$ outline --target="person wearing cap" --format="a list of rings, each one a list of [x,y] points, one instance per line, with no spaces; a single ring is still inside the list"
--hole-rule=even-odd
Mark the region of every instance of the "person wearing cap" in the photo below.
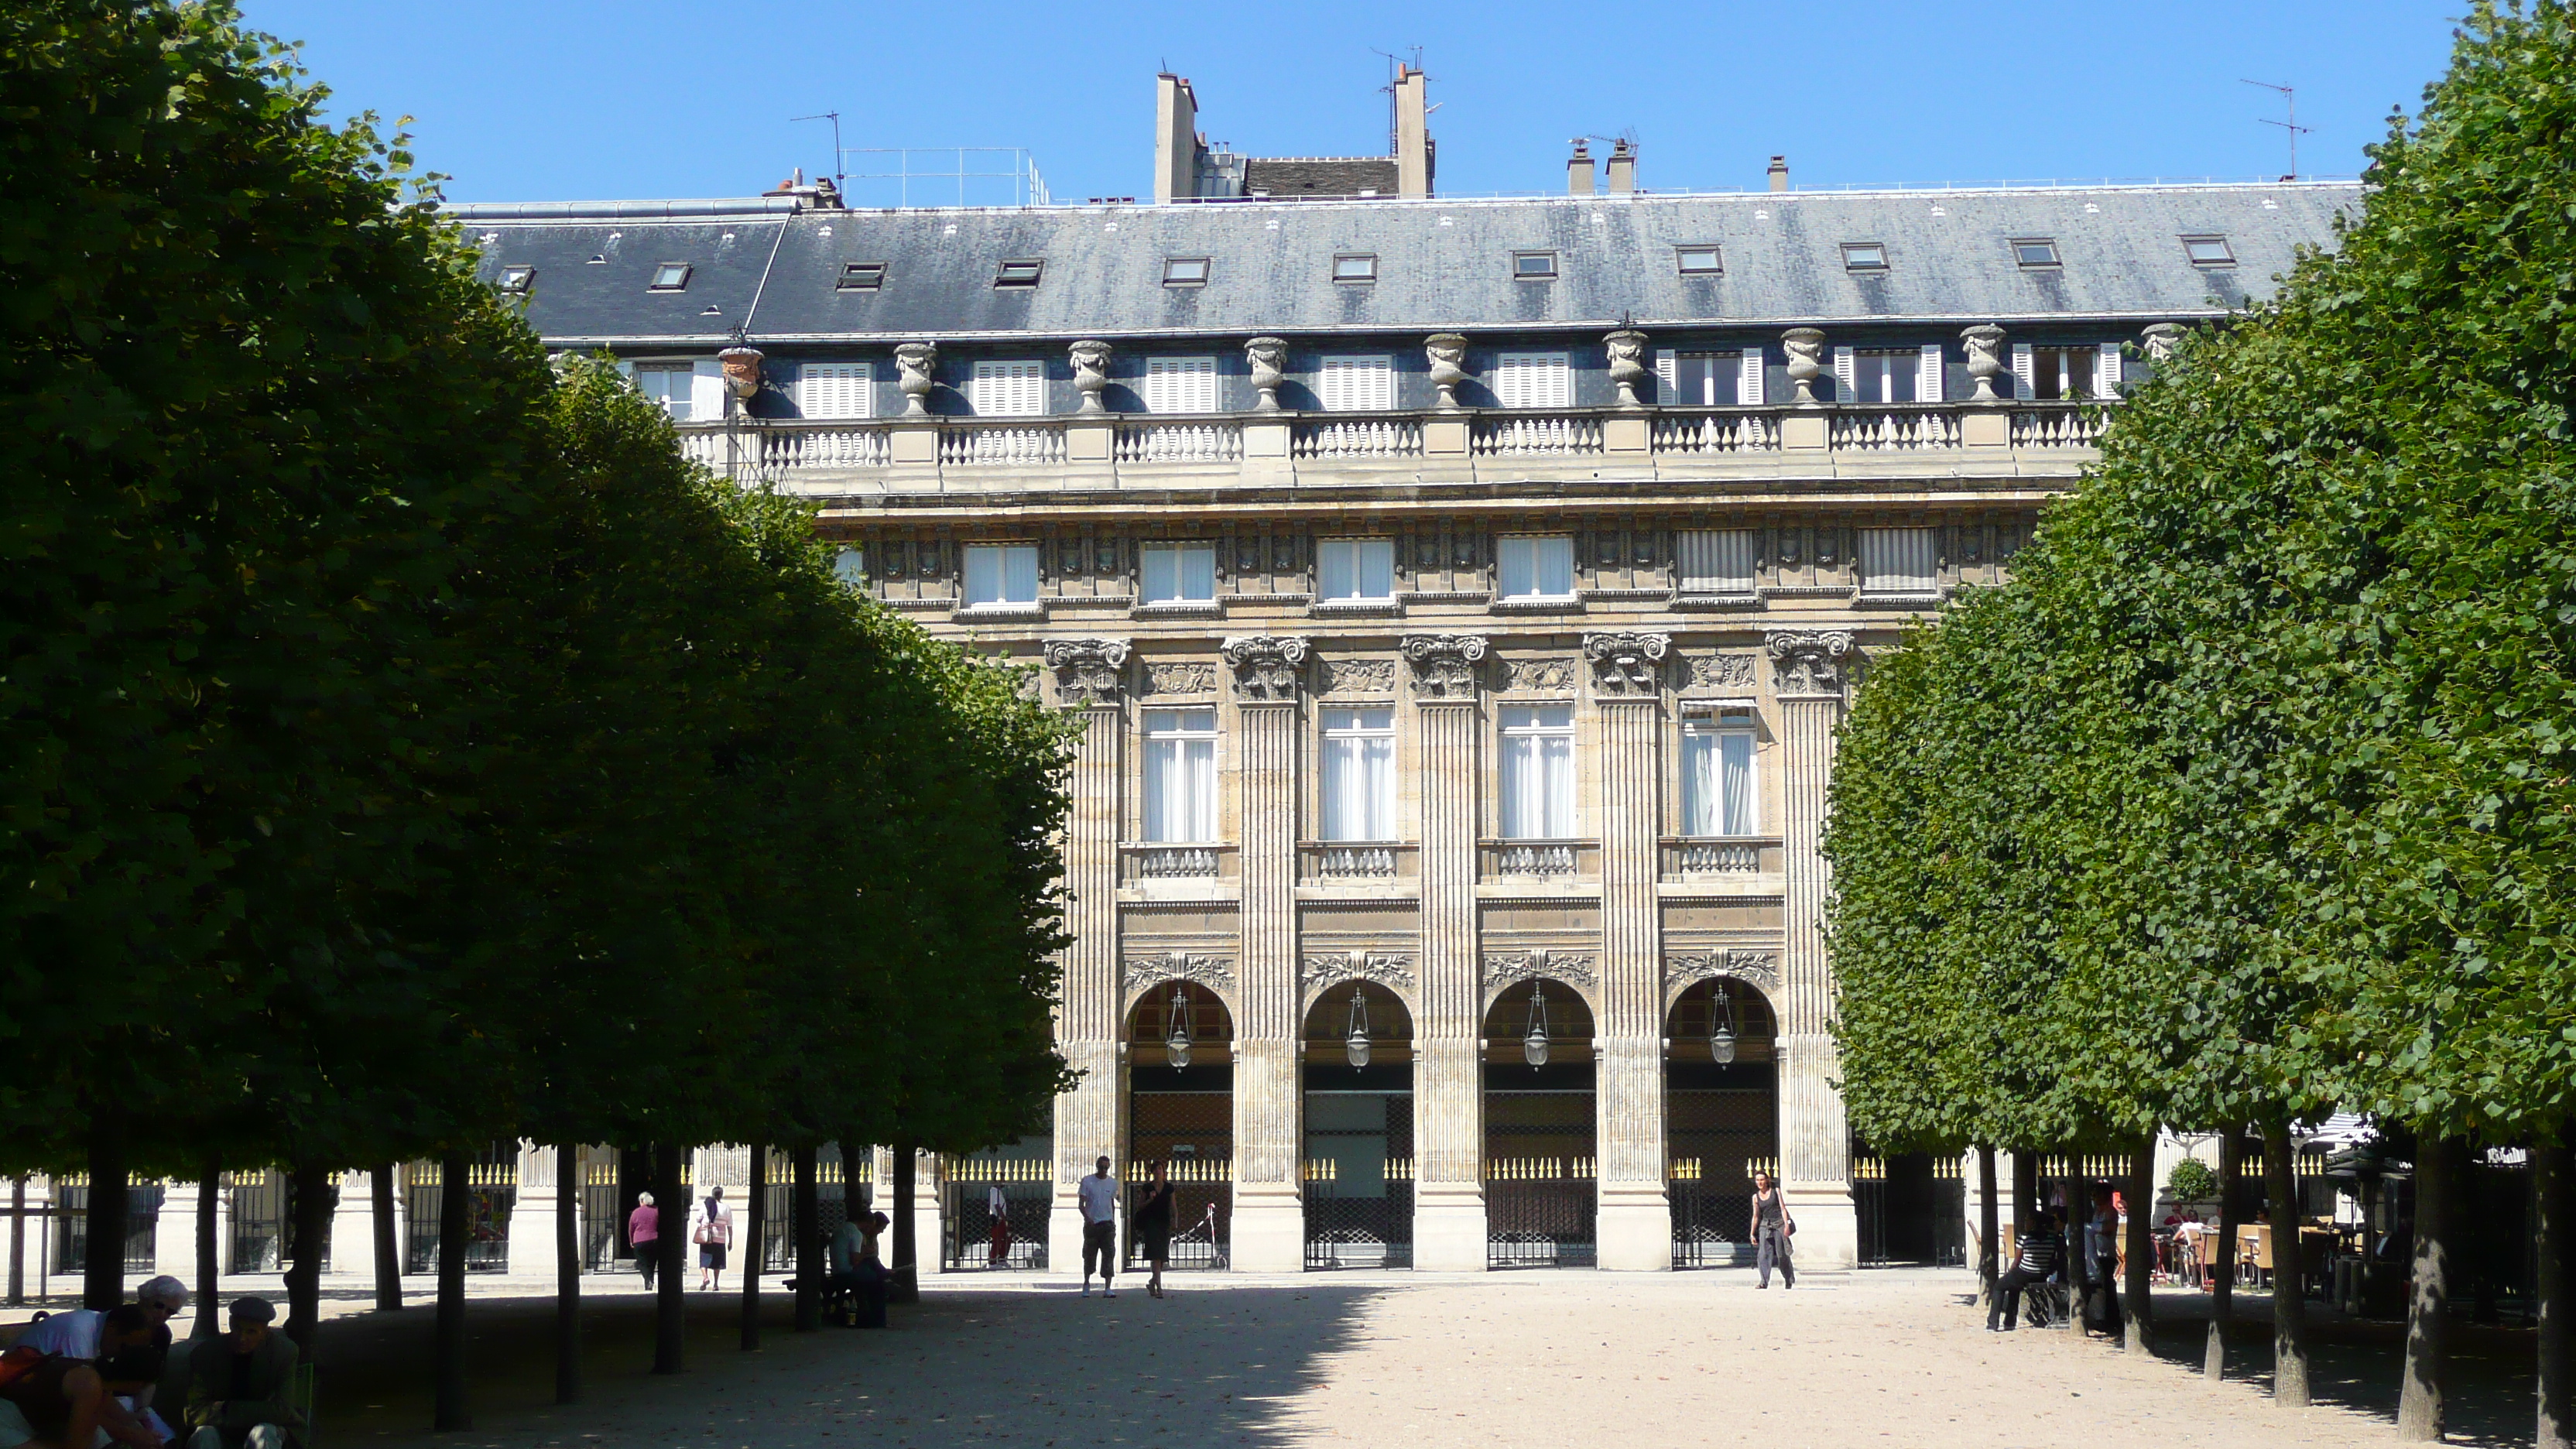
[[[266,1298],[243,1297],[229,1307],[230,1332],[221,1340],[222,1352],[211,1342],[191,1353],[187,1418],[193,1429],[187,1449],[282,1449],[300,1441],[306,1425],[289,1397],[298,1355],[296,1344],[273,1330],[276,1310]]]

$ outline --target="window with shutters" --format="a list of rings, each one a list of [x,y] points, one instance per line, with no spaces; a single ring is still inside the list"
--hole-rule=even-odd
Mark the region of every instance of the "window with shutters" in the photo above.
[[[1683,835],[1715,837],[1739,837],[1759,835],[1758,796],[1754,766],[1756,740],[1749,711],[1687,716],[1683,723],[1681,756]]]
[[[1750,595],[1755,589],[1755,531],[1748,529],[1681,531],[1677,536],[1677,559],[1680,591],[1686,594]]]
[[[1144,839],[1156,843],[1205,843],[1217,840],[1216,713],[1211,709],[1144,711]]]
[[[1318,602],[1391,601],[1394,590],[1394,544],[1390,538],[1326,538],[1318,541],[1316,556]]]
[[[970,381],[970,405],[975,414],[985,416],[1038,416],[1046,412],[1044,363],[1033,361],[977,361]]]
[[[1039,597],[1039,548],[1033,544],[1003,544],[999,545],[969,545],[964,548],[963,603],[969,607],[1036,604]]]
[[[1146,542],[1139,546],[1140,603],[1158,604],[1212,601],[1215,597],[1215,547],[1209,542]]]
[[[1501,407],[1524,409],[1548,409],[1572,407],[1572,379],[1569,353],[1510,352],[1496,355],[1491,380],[1492,389]]]
[[[1858,561],[1864,594],[1929,594],[1937,591],[1937,530],[1930,528],[1865,528],[1858,530]]]
[[[1866,403],[1917,402],[1922,360],[1919,348],[1901,349],[1837,349],[1838,380],[1849,392],[1842,400]]]
[[[1498,540],[1496,555],[1498,595],[1505,600],[1541,600],[1574,598],[1574,539],[1569,535],[1507,535]]]
[[[1146,361],[1142,392],[1146,410],[1152,413],[1212,413],[1219,410],[1219,376],[1215,357],[1150,357]]]
[[[1573,753],[1574,731],[1570,704],[1529,707],[1506,707],[1497,711],[1500,730],[1500,833],[1503,838],[1519,840],[1554,840],[1574,837],[1577,827]]]
[[[2099,349],[2091,345],[2077,346],[2035,346],[2031,348],[2031,369],[2027,379],[2029,386],[2028,397],[2039,400],[2069,400],[2090,397],[2095,393],[2099,363]]]
[[[1328,709],[1321,711],[1321,839],[1332,841],[1385,841],[1394,839],[1392,770],[1395,741],[1391,707],[1355,709]]]
[[[1380,355],[1339,355],[1322,357],[1318,377],[1318,393],[1323,409],[1332,412],[1389,410],[1395,406],[1395,374],[1392,356]]]
[[[638,364],[634,370],[634,381],[644,396],[656,403],[675,422],[692,421],[693,368],[689,363],[674,364]]]
[[[1668,400],[1672,406],[1716,406],[1737,405],[1741,400],[1742,354],[1732,351],[1678,352],[1674,359],[1673,396]]]
[[[797,377],[797,398],[800,415],[810,419],[853,419],[873,416],[873,366],[869,363],[832,364],[810,363],[799,366]]]

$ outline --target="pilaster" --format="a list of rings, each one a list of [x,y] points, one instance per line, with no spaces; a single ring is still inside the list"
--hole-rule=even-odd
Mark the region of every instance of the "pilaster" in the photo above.
[[[196,1283],[196,1228],[199,1210],[198,1183],[173,1181],[167,1184],[157,1223],[154,1251],[154,1273],[174,1275],[193,1287]],[[344,1192],[343,1211],[350,1205]],[[35,1219],[28,1219],[31,1229]],[[31,1230],[29,1242],[35,1238]]]
[[[1850,634],[1839,631],[1781,631],[1770,634],[1766,646],[1775,666],[1784,766],[1784,946],[1780,1000],[1780,1136],[1784,1195],[1801,1224],[1799,1255],[1816,1267],[1842,1267],[1857,1262],[1857,1221],[1850,1189],[1849,1127],[1838,1088],[1836,1047],[1831,1034],[1833,983],[1821,923],[1831,881],[1821,847],[1843,700],[1844,672],[1855,651]]]
[[[557,1253],[556,1228],[558,1212],[579,1212],[579,1191],[576,1183],[568,1193],[560,1182],[556,1151],[524,1140],[520,1143],[516,1193],[508,1230],[508,1260],[510,1271],[521,1274],[548,1274],[555,1270]],[[703,1197],[707,1187],[734,1180],[709,1171],[707,1152],[700,1152],[692,1198]],[[353,1186],[344,1189],[342,1200],[344,1213],[353,1196],[371,1192],[371,1176],[353,1175]],[[371,1247],[360,1257],[334,1260],[353,1263],[372,1263]]]
[[[1233,1267],[1254,1272],[1296,1272],[1303,1267],[1302,1161],[1296,908],[1295,904],[1300,688],[1307,649],[1303,639],[1256,635],[1224,640],[1220,653],[1234,677],[1240,720],[1240,1006],[1236,1030],[1233,1098],[1235,1165],[1230,1251]]]
[[[1666,1187],[1660,915],[1657,897],[1662,663],[1670,638],[1660,634],[1617,633],[1585,636],[1584,652],[1591,665],[1601,728],[1602,1013],[1597,1034],[1598,1261],[1605,1270],[1668,1271],[1671,1261],[1671,1219]]]
[[[1401,650],[1413,670],[1421,734],[1421,1006],[1417,1032],[1415,1264],[1427,1271],[1481,1271],[1487,1264],[1486,1222],[1482,1179],[1482,997],[1477,904],[1478,745],[1480,722],[1476,666],[1487,650],[1481,636],[1407,636]]]
[[[1044,662],[1056,676],[1059,702],[1082,713],[1084,726],[1073,756],[1071,809],[1065,844],[1068,930],[1063,993],[1058,1016],[1058,1047],[1081,1079],[1056,1100],[1054,1205],[1050,1215],[1049,1271],[1079,1274],[1082,1230],[1075,1185],[1104,1154],[1118,1161],[1121,1084],[1117,882],[1123,716],[1118,700],[1129,647],[1121,640],[1055,640],[1047,644]]]

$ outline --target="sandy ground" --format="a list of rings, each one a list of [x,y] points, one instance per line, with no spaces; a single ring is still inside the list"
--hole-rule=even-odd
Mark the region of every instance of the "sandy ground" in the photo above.
[[[1172,1297],[1081,1298],[1063,1281],[1019,1276],[933,1280],[918,1307],[898,1307],[891,1331],[789,1334],[785,1299],[769,1300],[764,1350],[738,1351],[738,1297],[694,1294],[688,1373],[646,1377],[649,1303],[631,1290],[602,1296],[588,1309],[588,1401],[571,1409],[552,1405],[551,1301],[479,1296],[472,1306],[477,1429],[456,1435],[427,1435],[428,1305],[377,1315],[346,1299],[325,1332],[323,1449],[359,1444],[824,1449],[844,1445],[1312,1445],[1395,1442],[1411,1449],[1451,1446],[1704,1445],[1740,1440],[1786,1446],[2067,1446],[2118,1436],[2142,1446],[2298,1446],[2393,1442],[2394,1336],[2360,1326],[2327,1326],[2318,1375],[2325,1405],[2293,1412],[2267,1399],[2268,1338],[2257,1324],[2235,1342],[2228,1385],[2202,1382],[2196,1294],[2159,1300],[2168,1324],[2157,1358],[2133,1356],[2056,1331],[1986,1335],[1963,1271],[1894,1270],[1808,1277],[1795,1292],[1757,1291],[1745,1271],[1628,1276],[1562,1270],[1467,1276],[1341,1274],[1262,1280],[1175,1277]],[[2528,1444],[2527,1374],[2516,1381],[2517,1335],[2472,1335],[2457,1391],[2466,1444]]]

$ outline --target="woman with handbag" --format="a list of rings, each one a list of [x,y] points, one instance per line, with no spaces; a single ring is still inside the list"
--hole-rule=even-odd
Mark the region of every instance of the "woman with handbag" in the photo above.
[[[1781,1192],[1769,1174],[1757,1172],[1751,1203],[1751,1218],[1757,1251],[1758,1288],[1767,1289],[1775,1264],[1781,1274],[1784,1290],[1794,1288],[1795,1274],[1790,1242],[1795,1232],[1794,1219],[1788,1214]]]
[[[733,1225],[731,1212],[722,1199],[723,1188],[719,1185],[711,1188],[702,1202],[693,1234],[693,1242],[697,1245],[702,1291],[710,1291],[720,1287],[721,1275],[726,1266]]]

